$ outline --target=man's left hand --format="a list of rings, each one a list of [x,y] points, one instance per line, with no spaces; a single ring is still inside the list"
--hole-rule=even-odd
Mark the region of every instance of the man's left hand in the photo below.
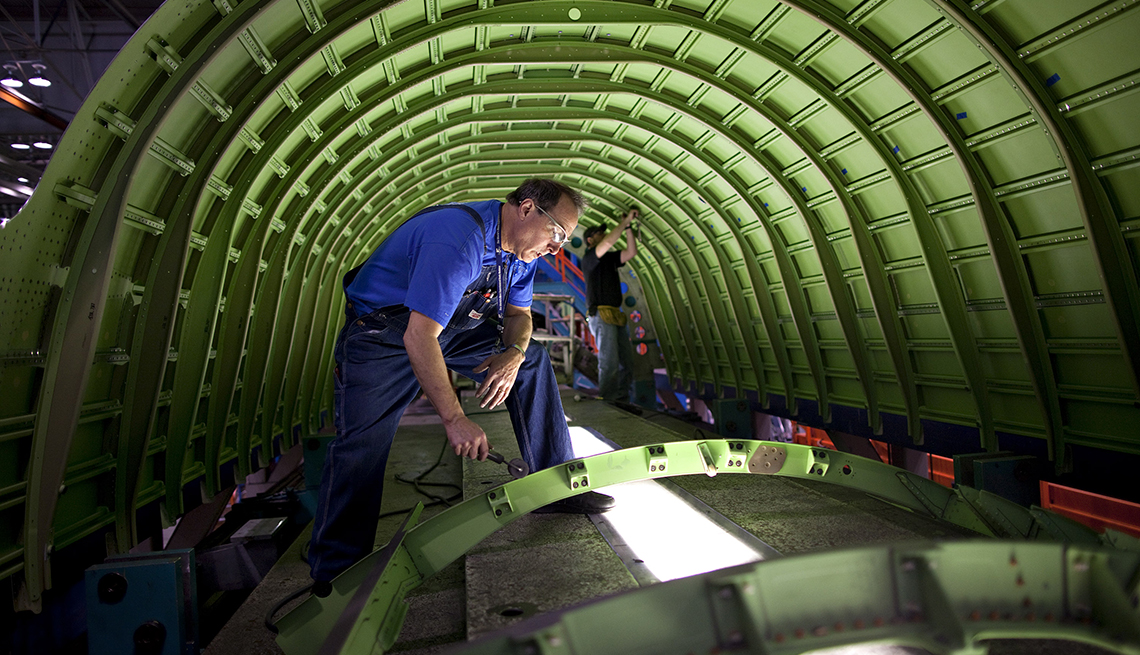
[[[474,374],[487,370],[489,372],[477,392],[477,396],[482,398],[481,408],[494,408],[506,400],[513,386],[519,369],[526,357],[516,348],[511,347],[503,352],[489,357],[477,367],[473,369]]]

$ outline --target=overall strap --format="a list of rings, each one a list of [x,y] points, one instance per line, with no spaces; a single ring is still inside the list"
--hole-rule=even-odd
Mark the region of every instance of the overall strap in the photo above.
[[[464,204],[445,204],[429,207],[418,212],[409,219],[410,220],[424,214],[443,209],[447,209],[456,208],[464,210],[479,227],[483,241],[485,242],[485,224],[481,215],[475,210],[469,206]],[[367,260],[346,273],[342,279],[342,287],[346,290],[356,277],[367,261]]]

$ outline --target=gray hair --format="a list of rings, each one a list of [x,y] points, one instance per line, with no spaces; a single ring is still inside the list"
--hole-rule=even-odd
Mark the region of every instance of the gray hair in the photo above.
[[[586,209],[587,203],[582,194],[565,184],[552,179],[542,178],[530,178],[523,182],[518,188],[507,195],[506,200],[509,204],[518,205],[524,200],[531,199],[542,209],[549,212],[557,205],[563,195],[567,196],[574,204],[580,216]]]

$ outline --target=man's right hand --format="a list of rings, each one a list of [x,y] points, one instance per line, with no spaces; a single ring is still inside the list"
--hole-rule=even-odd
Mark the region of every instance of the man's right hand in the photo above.
[[[444,422],[449,442],[452,446],[456,455],[484,461],[489,453],[489,445],[484,431],[475,423],[465,416],[460,416],[453,420]]]
[[[639,209],[632,209],[627,212],[623,218],[623,226],[628,227],[639,215]]]

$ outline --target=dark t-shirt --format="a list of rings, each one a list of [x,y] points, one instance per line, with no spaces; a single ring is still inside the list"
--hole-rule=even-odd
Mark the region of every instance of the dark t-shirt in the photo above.
[[[621,261],[621,251],[612,249],[600,258],[596,254],[596,248],[588,248],[581,261],[586,283],[586,296],[589,314],[593,314],[597,305],[605,305],[620,307],[622,300],[621,282],[617,270],[625,264]]]

